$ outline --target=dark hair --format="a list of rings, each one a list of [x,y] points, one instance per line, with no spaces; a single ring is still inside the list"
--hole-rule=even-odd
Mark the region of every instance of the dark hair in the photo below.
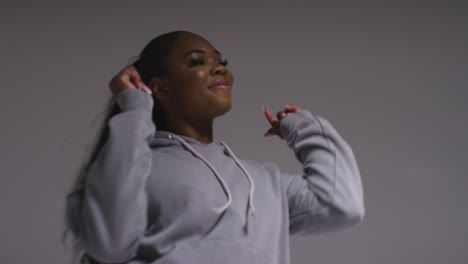
[[[166,61],[167,56],[182,33],[191,33],[186,31],[173,31],[161,35],[151,40],[142,50],[138,58],[133,64],[139,73],[144,83],[148,85],[151,78],[164,76],[167,72]],[[109,131],[108,122],[112,117],[121,112],[120,108],[116,102],[114,97],[111,97],[106,106],[107,111],[97,136],[95,140],[93,148],[88,158],[78,170],[77,177],[72,189],[67,195],[67,200],[70,196],[79,195],[79,199],[82,199],[87,174],[91,166],[96,159],[100,151],[107,140],[109,135]],[[65,219],[65,229],[61,240],[66,243],[67,235],[71,230],[73,237],[74,258],[81,253],[81,257],[79,259],[79,263],[84,264],[100,264],[97,261],[92,259],[81,247],[77,238],[80,230],[77,226],[73,226],[72,215],[68,213],[69,208],[66,208]],[[153,108],[153,120],[157,127],[164,127],[164,114],[158,106],[159,105],[156,101]]]

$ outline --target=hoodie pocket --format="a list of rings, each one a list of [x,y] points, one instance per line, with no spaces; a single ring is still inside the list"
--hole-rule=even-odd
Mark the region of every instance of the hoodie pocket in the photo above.
[[[278,263],[278,257],[274,254],[268,251],[267,251],[233,241],[204,239],[205,240],[199,240],[179,243],[174,249],[152,264],[204,264],[211,263],[234,264],[274,264]]]

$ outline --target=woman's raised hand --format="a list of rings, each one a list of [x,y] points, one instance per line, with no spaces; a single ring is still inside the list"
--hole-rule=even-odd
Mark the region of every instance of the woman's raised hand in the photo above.
[[[297,112],[300,111],[300,108],[294,105],[286,105],[284,109],[277,112],[276,117],[276,119],[273,115],[268,109],[267,107],[263,106],[263,111],[267,120],[270,124],[271,128],[268,129],[264,135],[266,137],[270,137],[268,136],[275,135],[280,136],[280,123],[283,118],[287,116]]]
[[[151,95],[151,90],[143,83],[138,72],[134,66],[130,65],[122,70],[115,76],[110,80],[109,86],[113,95],[115,96],[121,92],[126,89],[130,89],[132,88],[139,89]]]

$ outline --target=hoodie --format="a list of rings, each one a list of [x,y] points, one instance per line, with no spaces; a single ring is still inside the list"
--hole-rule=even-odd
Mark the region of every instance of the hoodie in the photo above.
[[[295,175],[282,172],[275,164],[239,159],[224,141],[203,144],[192,138],[164,131],[157,131],[152,118],[153,98],[138,89],[125,89],[114,98],[122,110],[108,121],[109,136],[89,170],[84,185],[84,192],[67,196],[66,216],[73,233],[87,254],[101,263],[160,264],[205,264],[209,263],[238,264],[290,264],[289,234],[309,234],[340,229],[359,223],[364,217],[363,192],[360,173],[352,149],[327,120],[303,110],[285,117],[280,124],[280,134],[304,168],[302,174]]]

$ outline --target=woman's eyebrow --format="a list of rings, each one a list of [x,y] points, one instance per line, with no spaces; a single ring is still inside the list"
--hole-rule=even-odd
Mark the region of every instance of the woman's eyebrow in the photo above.
[[[194,49],[196,50],[192,50],[186,53],[184,56],[185,57],[192,54],[193,53],[199,53],[204,54],[208,52],[206,50],[198,49]],[[218,50],[214,50],[214,51],[217,55],[221,55],[221,54]]]

